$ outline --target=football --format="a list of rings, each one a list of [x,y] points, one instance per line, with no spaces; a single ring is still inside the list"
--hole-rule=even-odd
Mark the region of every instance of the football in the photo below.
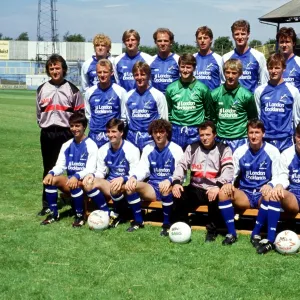
[[[175,243],[186,243],[190,241],[191,237],[191,227],[187,224],[183,222],[176,222],[178,223],[174,223],[170,228],[169,235],[170,240]]]
[[[288,230],[287,230],[280,232],[277,236],[275,242],[275,246],[277,251],[282,254],[290,254],[294,253],[298,251],[300,245],[298,236],[295,232]]]
[[[88,220],[88,225],[91,230],[103,230],[107,228],[108,228],[109,222],[109,216],[107,212],[100,210],[95,210],[89,215]]]

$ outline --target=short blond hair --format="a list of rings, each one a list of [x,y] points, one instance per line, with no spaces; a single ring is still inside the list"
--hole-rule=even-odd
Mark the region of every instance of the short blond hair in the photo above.
[[[97,63],[97,65],[104,66],[110,67],[109,68],[112,73],[113,69],[112,64],[110,60],[106,59],[100,59]]]
[[[93,39],[93,43],[94,47],[97,45],[103,44],[107,47],[108,47],[109,52],[111,48],[111,39],[107,36],[103,34],[97,34]]]
[[[126,39],[130,37],[132,34],[138,42],[139,44],[140,40],[140,36],[139,33],[135,30],[133,29],[129,29],[131,30],[127,30],[123,33],[122,40],[124,44],[126,40]]]
[[[239,75],[242,75],[243,71],[243,67],[242,62],[238,59],[230,59],[226,61],[223,67],[223,69],[224,73],[227,69],[232,69],[238,71]]]

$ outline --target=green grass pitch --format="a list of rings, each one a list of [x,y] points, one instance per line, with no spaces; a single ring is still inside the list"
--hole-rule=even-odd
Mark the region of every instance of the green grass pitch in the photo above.
[[[35,216],[41,205],[42,172],[39,142],[39,129],[36,123],[35,112],[35,93],[30,91],[0,91],[0,148],[1,173],[0,190],[0,299],[154,299],[295,299],[299,299],[299,280],[300,264],[299,255],[284,256],[274,252],[261,256],[257,255],[249,240],[249,236],[241,236],[236,244],[226,247],[220,245],[223,237],[219,236],[215,243],[204,244],[204,231],[193,231],[191,243],[183,245],[173,244],[167,239],[159,236],[159,228],[148,225],[144,229],[134,233],[124,232],[129,224],[122,224],[118,228],[101,232],[90,231],[87,227],[76,229],[71,228],[72,218],[66,217],[57,223],[46,226],[38,225],[42,219]]]

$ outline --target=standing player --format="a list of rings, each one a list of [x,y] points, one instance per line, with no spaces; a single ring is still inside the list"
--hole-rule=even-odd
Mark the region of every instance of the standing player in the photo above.
[[[253,94],[239,84],[239,78],[242,74],[242,65],[240,60],[234,59],[229,59],[224,65],[225,83],[219,87],[215,89],[211,93],[217,117],[217,129],[218,139],[222,142],[229,145],[232,151],[246,142],[247,132],[247,123],[249,119],[257,118],[257,112]]]
[[[100,59],[106,58],[113,62],[113,58],[110,56],[111,42],[110,38],[107,36],[103,34],[98,34],[94,37],[93,42],[95,53],[92,57],[83,63],[81,71],[81,83],[83,92],[85,93],[89,87],[91,87],[99,82],[97,74],[96,67],[97,64]],[[114,76],[112,73],[112,82],[115,82]]]
[[[173,204],[173,200],[170,185],[170,181],[173,173],[178,162],[181,158],[183,154],[182,150],[179,146],[172,142],[170,142],[172,133],[172,126],[167,120],[154,120],[150,125],[148,130],[154,141],[143,149],[141,160],[136,169],[134,169],[132,175],[126,184],[126,189],[128,194],[137,192],[141,197],[147,201],[152,201],[156,199],[162,202],[163,214],[163,222],[161,236],[168,236],[170,225],[170,216]],[[140,228],[144,227],[142,220],[140,223],[135,222],[129,227],[127,231],[132,232]],[[143,182],[148,176],[149,178],[148,182]]]
[[[174,35],[169,29],[165,28],[158,28],[153,35],[154,41],[158,49],[158,54],[153,57],[153,60],[150,65],[151,71],[151,78],[152,86],[164,93],[168,85],[173,82],[179,78],[179,71],[178,62],[179,56],[171,52],[171,48],[174,41]]]
[[[221,188],[224,184],[232,181],[233,177],[233,170],[232,153],[229,147],[221,143],[215,141],[216,133],[216,127],[212,121],[206,121],[200,124],[199,129],[200,142],[193,143],[186,148],[183,158],[179,162],[172,176],[172,183],[173,187],[172,192],[177,201],[176,206],[179,216],[183,214],[185,219],[189,212],[198,205],[208,205],[208,217],[207,232],[205,241],[210,242],[215,240],[217,236],[217,227],[219,215],[218,202],[218,194]],[[191,172],[191,177],[189,186],[181,186],[189,169]]]
[[[258,214],[255,227],[252,233],[250,241],[260,254],[268,252],[268,248],[267,244],[261,242],[260,232],[263,225],[267,222],[268,228],[268,240],[273,243],[276,236],[276,225],[278,221],[278,213],[280,209],[278,202],[268,200],[273,187],[280,183],[283,170],[280,160],[280,154],[276,147],[263,141],[264,131],[264,124],[259,120],[250,120],[247,125],[249,144],[245,144],[238,148],[233,154],[234,166],[234,179],[239,188],[230,183],[223,185],[219,194],[219,206],[227,227],[228,233],[222,243],[224,245],[231,245],[237,241],[237,237],[234,222],[234,210],[233,206],[240,209],[259,208]]]
[[[259,117],[264,122],[266,130],[265,140],[278,148],[280,152],[293,145],[293,132],[300,120],[300,95],[298,89],[290,84],[284,81],[283,74],[286,66],[284,57],[280,52],[272,55],[268,58],[267,65],[270,78],[269,82],[257,88],[254,94]]]
[[[95,143],[91,139],[86,137],[84,133],[87,126],[87,120],[83,112],[76,112],[70,117],[69,122],[71,130],[74,137],[62,145],[56,165],[49,172],[45,177],[43,181],[45,188],[46,198],[51,211],[51,212],[41,224],[42,225],[47,225],[59,220],[59,215],[57,207],[57,190],[58,188],[65,193],[70,193],[74,203],[75,213],[76,211],[75,219],[73,223],[73,227],[80,227],[84,224],[83,211],[83,206],[84,198],[81,180],[88,174],[94,172],[96,167],[97,153],[98,149]],[[67,176],[62,175],[65,170],[67,171]]]
[[[88,89],[85,95],[85,107],[86,115],[89,121],[89,125],[90,129],[89,133],[89,137],[95,141],[98,147],[100,147],[108,141],[108,137],[106,135],[106,123],[113,118],[119,118],[125,121],[126,119],[126,110],[125,106],[126,96],[126,91],[121,87],[116,84],[111,82],[112,74],[113,74],[112,65],[110,61],[106,59],[100,59],[96,67],[99,83]]]
[[[132,73],[132,69],[135,63],[139,61],[144,62],[150,64],[152,60],[152,56],[142,52],[139,52],[138,48],[140,41],[140,36],[138,32],[132,29],[126,30],[123,34],[122,40],[126,48],[126,52],[116,57],[114,61],[114,64],[116,72],[115,76],[117,81],[126,91],[130,91],[135,87],[135,83],[134,78]]]
[[[169,120],[172,124],[173,132],[172,137],[172,141],[178,144],[184,149],[188,145],[199,140],[198,125],[211,117],[212,101],[210,91],[206,85],[199,81],[193,76],[196,66],[196,58],[191,54],[183,54],[179,59],[179,63],[180,79],[174,82],[167,87],[166,94],[166,99],[168,104],[169,116]]]
[[[276,40],[279,47],[280,51],[283,55],[285,59],[286,65],[283,75],[285,81],[290,83],[296,87],[300,92],[300,57],[294,54],[294,50],[296,43],[297,36],[293,28],[281,27],[276,36]]]
[[[203,26],[198,28],[195,34],[197,44],[199,48],[199,52],[194,54],[197,63],[196,68],[194,74],[195,78],[202,82],[212,90],[220,86],[224,81],[222,66],[222,57],[216,53],[211,50],[211,47],[213,39],[213,33],[211,29],[207,26]]]
[[[143,62],[137,62],[133,67],[133,74],[136,84],[136,88],[127,93],[127,102],[126,102],[128,125],[129,130],[127,135],[127,139],[141,150],[152,141],[151,135],[148,134],[148,128],[151,122],[156,119],[168,119],[168,113],[166,99],[162,92],[159,91],[153,87],[150,87],[149,83],[151,72],[149,65]]]
[[[84,102],[77,87],[70,82],[64,79],[67,73],[68,67],[63,57],[57,54],[52,54],[46,62],[46,71],[51,80],[41,85],[37,90],[36,106],[37,118],[37,122],[41,130],[40,136],[41,150],[44,170],[43,174],[43,178],[46,176],[50,169],[54,166],[61,148],[62,144],[72,138],[72,134],[70,130],[68,121],[73,112],[84,109]],[[42,210],[37,214],[42,216],[51,212],[45,197],[45,193],[43,189]]]
[[[266,61],[264,55],[260,52],[248,46],[248,42],[250,34],[250,24],[245,20],[238,20],[231,25],[232,36],[235,42],[235,49],[227,53],[223,56],[223,64],[230,58],[235,58],[241,60],[243,67],[243,75],[239,78],[240,84],[253,93],[255,89],[259,84],[265,84],[268,80],[268,74],[266,66]]]
[[[106,124],[107,134],[109,142],[100,148],[98,152],[97,169],[95,173],[87,175],[84,179],[83,184],[88,196],[96,203],[99,209],[109,212],[105,198],[112,198],[114,205],[114,212],[110,214],[110,227],[116,227],[119,223],[123,212],[122,209],[122,199],[124,198],[122,185],[127,182],[128,178],[132,172],[132,169],[137,166],[140,156],[139,150],[133,145],[130,142],[123,140],[124,122],[116,118],[112,119]],[[132,209],[137,223],[141,218],[140,204],[136,204],[136,200],[140,201],[137,194],[134,194],[126,197]]]

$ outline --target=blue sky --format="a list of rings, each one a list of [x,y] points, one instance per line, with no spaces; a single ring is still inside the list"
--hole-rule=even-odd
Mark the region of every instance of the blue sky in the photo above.
[[[247,19],[251,25],[251,34],[250,39],[257,39],[263,42],[275,36],[275,27],[259,23],[258,18],[289,1],[290,0],[229,0],[114,0],[58,0],[56,4],[57,8],[57,25],[60,38],[68,31],[72,34],[80,32],[87,40],[92,38],[95,34],[102,32],[110,36],[113,42],[121,42],[122,33],[127,29],[134,28],[141,34],[141,45],[153,45],[152,33],[159,27],[168,27],[174,32],[176,41],[180,43],[194,44],[194,32],[200,26],[207,25],[213,30],[215,39],[219,36],[231,36],[230,27],[233,22],[238,19]],[[22,32],[27,31],[31,40],[36,40],[38,0],[9,0],[0,9],[0,31],[3,35],[15,38]],[[292,23],[288,25],[295,28],[296,32],[300,34],[300,23]]]

